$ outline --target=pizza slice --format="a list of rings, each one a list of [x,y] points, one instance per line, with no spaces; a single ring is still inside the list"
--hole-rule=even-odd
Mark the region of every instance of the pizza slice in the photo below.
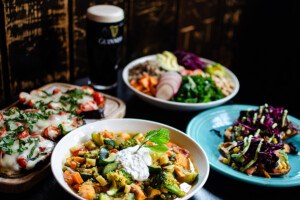
[[[4,126],[0,127],[0,175],[11,178],[21,176],[23,170],[27,171],[33,169],[37,164],[46,159],[50,156],[55,144],[54,142],[48,139],[44,138],[40,135],[34,134],[31,135],[25,124],[19,123],[16,122],[14,126],[8,127]]]
[[[33,90],[29,93],[25,92],[21,92],[19,96],[19,100],[22,104],[33,108],[37,108],[42,110],[45,109],[63,110],[64,111],[78,114],[82,114],[94,111],[98,112],[99,114],[99,110],[102,118],[103,116],[103,111],[105,103],[105,99],[102,93],[96,91],[88,86],[84,86],[80,87],[74,87],[67,90],[63,90],[59,87],[52,89],[52,91],[48,91],[37,89],[38,90]]]
[[[0,127],[4,128],[7,130],[13,130],[18,127],[22,126],[27,129],[28,129],[31,134],[41,135],[42,136],[52,140],[57,140],[58,136],[64,135],[77,128],[85,124],[82,118],[74,114],[63,111],[58,110],[48,109],[44,111],[36,109],[31,109],[21,110],[16,107],[12,107],[5,111],[0,112]]]

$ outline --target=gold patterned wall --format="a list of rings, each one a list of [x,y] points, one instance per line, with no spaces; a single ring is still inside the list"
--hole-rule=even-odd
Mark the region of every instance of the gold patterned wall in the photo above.
[[[88,68],[85,33],[86,21],[86,9],[90,6],[96,4],[112,4],[122,7],[125,12],[125,33],[124,38],[122,66],[137,57],[158,52],[164,50],[170,50],[183,49],[196,53],[201,56],[216,60],[230,68],[233,62],[236,49],[236,37],[245,0],[140,0],[10,0],[0,0],[0,98],[15,96],[20,90],[28,90],[42,85],[46,83],[56,81],[69,82],[87,76]]]

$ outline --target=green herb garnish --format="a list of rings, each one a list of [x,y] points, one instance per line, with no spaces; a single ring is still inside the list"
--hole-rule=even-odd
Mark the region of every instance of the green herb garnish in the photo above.
[[[148,148],[156,152],[166,152],[168,149],[169,148],[164,145],[169,142],[170,139],[169,134],[169,130],[164,128],[161,128],[161,129],[149,131],[146,135],[145,139],[142,141],[139,147],[136,152],[143,146]],[[151,146],[152,145],[147,145],[145,144],[149,141],[154,143],[157,145]]]

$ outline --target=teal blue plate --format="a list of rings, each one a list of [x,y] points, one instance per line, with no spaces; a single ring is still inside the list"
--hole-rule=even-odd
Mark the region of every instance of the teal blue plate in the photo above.
[[[248,175],[233,169],[231,167],[220,162],[218,159],[220,155],[218,150],[218,146],[223,140],[223,136],[224,130],[228,127],[233,124],[233,123],[239,115],[240,111],[243,110],[256,109],[258,106],[244,105],[238,105],[230,105],[222,106],[215,108],[207,110],[195,116],[189,123],[187,129],[187,134],[192,138],[197,141],[206,153],[209,160],[210,166],[215,170],[223,174],[236,179],[242,181],[249,183],[263,186],[274,187],[291,187],[300,185],[300,155],[289,155],[289,162],[291,166],[291,171],[287,174],[283,176],[279,177],[266,178],[257,176],[250,176]],[[291,138],[286,141],[294,143],[298,150],[300,150],[300,134]],[[293,117],[289,115],[289,120],[298,125],[300,125],[300,120]],[[216,133],[220,130],[220,134]],[[217,130],[212,132],[212,129]]]

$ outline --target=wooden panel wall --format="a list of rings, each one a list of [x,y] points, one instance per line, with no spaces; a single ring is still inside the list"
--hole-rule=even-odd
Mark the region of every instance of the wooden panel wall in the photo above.
[[[133,59],[140,56],[159,52],[163,50],[174,50],[176,47],[177,25],[177,19],[178,1],[174,0],[158,0],[148,1],[132,0],[129,9],[129,21],[128,54],[128,58]]]
[[[3,77],[3,71],[2,67],[3,69],[2,59],[1,52],[1,48],[0,50],[0,99],[3,99],[4,97],[4,92]],[[1,41],[1,37],[0,39]]]
[[[0,56],[0,98],[14,96],[21,90],[28,90],[49,82],[58,81],[69,82],[75,79],[87,76],[88,69],[85,33],[86,21],[86,9],[90,6],[96,4],[112,4],[122,7],[125,12],[125,34],[124,38],[122,66],[137,57],[166,50],[184,49],[208,58],[216,60],[230,67],[234,61],[237,28],[239,24],[239,18],[241,14],[244,0],[238,1],[232,0],[126,0],[0,0],[0,45],[1,49]],[[8,72],[5,76],[3,71]]]
[[[196,52],[200,55],[218,61],[226,66],[230,67],[233,62],[233,55],[235,52],[236,38],[244,1],[228,0],[200,0],[188,1],[180,0],[179,21],[179,36],[177,42],[177,48]]]
[[[45,0],[41,1],[23,0],[3,0],[4,29],[5,35],[2,35],[6,42],[4,51],[6,51],[7,57],[1,59],[7,59],[7,66],[2,66],[8,68],[8,78],[11,95],[15,95],[19,90],[36,87],[45,83],[55,81],[68,81],[70,76],[69,41],[68,0]]]

